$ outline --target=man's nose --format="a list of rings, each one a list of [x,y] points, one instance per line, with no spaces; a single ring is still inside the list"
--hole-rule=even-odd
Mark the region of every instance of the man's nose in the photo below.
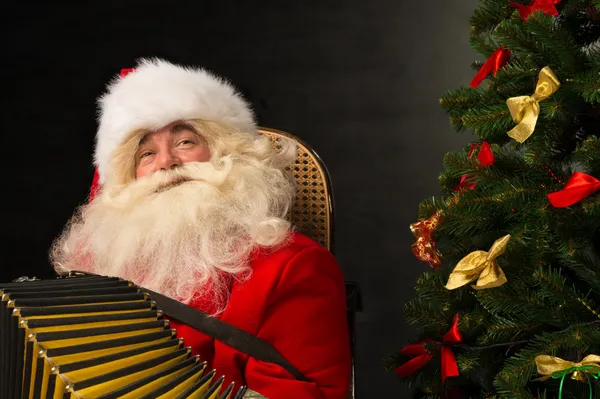
[[[164,151],[160,153],[157,161],[157,165],[158,169],[163,170],[170,169],[181,165],[182,163],[180,159],[176,155],[169,151]]]

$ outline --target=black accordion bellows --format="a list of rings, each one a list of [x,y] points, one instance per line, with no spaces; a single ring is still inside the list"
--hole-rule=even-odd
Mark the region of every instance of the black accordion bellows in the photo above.
[[[243,397],[247,387],[224,386],[224,378],[215,370],[207,370],[207,364],[187,348],[148,294],[131,282],[117,278],[100,276],[79,276],[50,280],[37,280],[0,284],[0,399],[76,399],[117,399],[151,399],[238,399]]]

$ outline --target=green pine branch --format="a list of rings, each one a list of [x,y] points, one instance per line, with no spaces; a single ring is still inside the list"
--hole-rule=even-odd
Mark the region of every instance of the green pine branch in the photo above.
[[[540,296],[544,297],[546,303],[553,307],[553,311],[567,324],[574,323],[580,320],[600,319],[600,308],[597,307],[594,300],[579,290],[573,285],[568,283],[567,277],[565,277],[560,269],[539,269],[534,275],[534,281],[538,288]]]
[[[587,138],[579,144],[573,153],[573,161],[577,163],[589,173],[596,176],[596,178],[600,179],[600,132],[598,136],[591,136]]]
[[[480,103],[474,105],[460,115],[451,116],[451,122],[467,130],[472,131],[484,140],[496,143],[502,143],[509,140],[505,133],[515,125],[505,102],[505,101],[496,102],[489,101]]]
[[[474,11],[469,21],[472,28],[472,34],[475,36],[487,31],[491,31],[503,20],[510,17],[514,10],[514,8],[509,7],[506,1],[500,0],[482,0],[479,5]]]
[[[513,58],[498,70],[496,77],[488,79],[489,85],[488,89],[499,94],[505,98],[515,96],[515,93],[527,93],[531,91],[532,85],[539,73],[539,68],[527,58],[523,59],[519,58]]]
[[[494,35],[498,43],[525,57],[529,58],[540,68],[548,65],[556,72],[572,73],[580,70],[586,61],[585,56],[577,50],[578,48],[572,36],[560,27],[552,17],[540,12],[534,12],[529,17],[526,22],[516,16],[501,22],[494,31]]]

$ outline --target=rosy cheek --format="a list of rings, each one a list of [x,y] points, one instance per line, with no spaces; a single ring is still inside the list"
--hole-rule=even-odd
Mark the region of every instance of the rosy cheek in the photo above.
[[[207,145],[203,145],[201,151],[202,156],[203,160],[207,162],[210,161],[211,157],[211,155],[209,147]]]
[[[149,168],[146,166],[148,165],[138,165],[136,169],[136,178],[139,178],[144,176],[148,174]]]

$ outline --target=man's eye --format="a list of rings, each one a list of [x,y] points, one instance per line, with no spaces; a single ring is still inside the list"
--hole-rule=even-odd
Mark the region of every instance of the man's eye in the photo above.
[[[181,145],[190,144],[194,143],[191,140],[185,139],[181,141],[180,142],[179,144]]]
[[[145,151],[147,152],[143,152],[140,156],[140,158],[145,158],[145,157],[150,155],[153,154],[149,151]]]

